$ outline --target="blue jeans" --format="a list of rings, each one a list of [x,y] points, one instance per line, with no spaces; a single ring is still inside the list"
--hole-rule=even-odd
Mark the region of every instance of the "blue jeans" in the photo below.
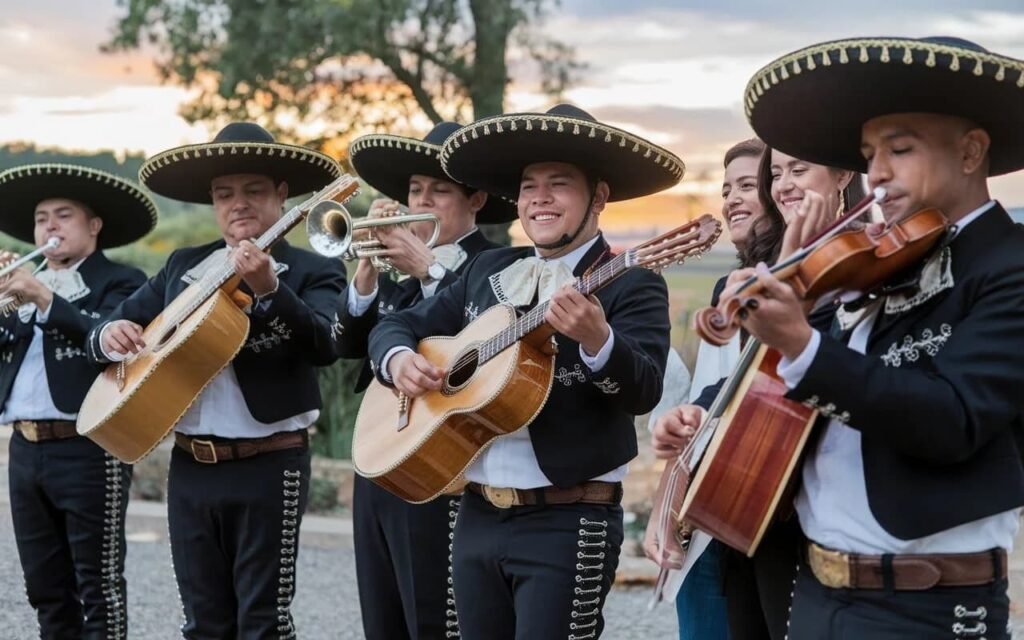
[[[725,599],[722,593],[721,571],[720,567],[721,545],[718,541],[712,540],[686,577],[676,598],[676,605],[680,640],[728,640],[729,636]]]

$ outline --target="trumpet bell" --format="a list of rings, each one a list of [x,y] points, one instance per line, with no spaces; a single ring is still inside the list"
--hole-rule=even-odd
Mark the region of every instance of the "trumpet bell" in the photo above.
[[[310,246],[318,253],[326,257],[341,257],[350,249],[353,225],[351,216],[345,207],[338,203],[328,200],[316,204],[310,211],[306,219],[306,229]]]

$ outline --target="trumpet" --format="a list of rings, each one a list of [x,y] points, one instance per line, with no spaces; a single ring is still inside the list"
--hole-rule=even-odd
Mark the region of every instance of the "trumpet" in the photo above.
[[[0,268],[0,282],[15,270],[39,256],[46,251],[57,248],[60,244],[60,239],[55,237],[50,237],[45,244],[29,253],[14,260]],[[19,295],[4,295],[0,297],[0,316],[6,316],[14,309],[20,306],[22,302]],[[36,274],[45,266],[46,262],[44,260],[32,273]]]
[[[415,222],[433,222],[433,233],[425,245],[431,249],[436,243],[440,230],[438,217],[432,213],[414,214],[401,213],[390,217],[353,219],[345,207],[338,203],[328,200],[316,204],[310,211],[306,219],[306,229],[311,247],[318,253],[327,257],[338,257],[347,261],[369,258],[376,269],[382,272],[392,271],[393,267],[386,254],[387,250],[383,243],[374,236],[373,230],[384,226],[409,224]],[[353,234],[358,231],[366,231],[368,236],[367,240],[353,240]]]

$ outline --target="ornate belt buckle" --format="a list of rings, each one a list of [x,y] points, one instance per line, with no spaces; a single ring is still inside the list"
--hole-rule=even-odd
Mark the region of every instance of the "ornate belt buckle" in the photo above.
[[[810,543],[808,556],[808,560],[813,573],[820,583],[827,587],[836,589],[841,588],[847,588],[851,587],[850,564],[850,559],[848,554],[838,551],[824,548],[814,543]]]
[[[190,446],[193,457],[198,462],[206,464],[215,464],[219,462],[214,443],[210,440],[190,439]],[[198,444],[209,449],[211,459],[202,459],[197,451],[196,446]]]
[[[507,509],[514,505],[516,501],[516,490],[512,488],[494,487],[488,485],[484,485],[483,490],[485,498],[495,507],[503,509]]]
[[[18,430],[27,441],[34,442],[39,442],[38,424],[34,421],[21,421],[17,423],[18,425]]]

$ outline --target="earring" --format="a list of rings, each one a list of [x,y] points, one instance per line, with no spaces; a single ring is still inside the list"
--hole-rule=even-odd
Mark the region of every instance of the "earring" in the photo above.
[[[845,201],[845,194],[843,190],[839,190],[839,203],[838,207],[836,211],[836,217],[840,217],[844,214],[846,210]]]

